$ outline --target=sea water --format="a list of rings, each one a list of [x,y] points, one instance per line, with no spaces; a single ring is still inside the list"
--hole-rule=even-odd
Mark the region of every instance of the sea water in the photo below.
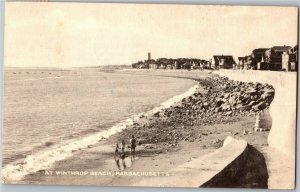
[[[99,139],[106,138],[126,128],[139,118],[141,114],[146,115],[160,110],[169,106],[194,92],[197,86],[194,81],[176,78],[114,73],[106,73],[95,70],[73,70],[11,69],[5,71],[4,88],[3,135],[3,175],[9,179],[18,180],[28,173],[48,168],[55,162],[71,156],[73,151],[97,143]]]

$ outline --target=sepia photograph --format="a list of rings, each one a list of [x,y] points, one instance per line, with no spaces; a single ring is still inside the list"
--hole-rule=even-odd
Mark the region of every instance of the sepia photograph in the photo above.
[[[296,138],[298,47],[298,7],[288,6],[262,6],[228,5],[113,3],[79,2],[35,2],[9,1],[5,3],[4,37],[2,155],[1,181],[6,184],[71,185],[149,187],[294,189],[296,185]]]

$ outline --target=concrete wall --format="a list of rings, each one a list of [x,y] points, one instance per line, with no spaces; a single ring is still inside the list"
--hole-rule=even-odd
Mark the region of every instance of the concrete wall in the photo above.
[[[231,162],[222,170],[209,180],[200,186],[201,187],[227,188],[264,188],[264,189],[268,188],[268,179],[269,177],[266,162],[264,156],[256,149],[252,146],[247,144],[246,148],[240,154],[236,159]],[[228,151],[231,148],[227,148]]]
[[[137,183],[133,186],[149,186],[172,187],[203,187],[226,188],[268,188],[268,173],[264,156],[258,151],[244,140],[237,140],[230,136],[228,136],[225,140],[222,147],[213,152],[194,159],[170,170],[171,175],[167,177],[151,177],[145,178]]]
[[[167,177],[151,177],[145,178],[137,183],[134,184],[134,186],[149,186],[172,187],[242,187],[241,183],[244,183],[237,180],[242,177],[245,178],[244,176],[240,174],[247,160],[248,148],[249,146],[245,140],[237,140],[230,136],[225,139],[223,146],[217,150],[211,153],[195,158],[190,161],[178,166],[170,170],[171,175]]]
[[[297,73],[293,72],[286,72],[264,71],[256,71],[248,70],[250,71],[232,70],[222,70],[218,71],[214,71],[213,73],[228,77],[233,80],[239,81],[250,82],[254,82],[267,83],[272,85],[275,89],[275,96],[273,101],[270,106],[270,114],[272,118],[272,127],[268,137],[269,146],[274,148],[284,153],[294,159],[295,159],[296,133],[296,105],[297,83]]]
[[[232,70],[228,71],[222,70],[224,71],[213,72],[222,76],[226,76],[233,80],[249,82],[256,82],[267,83],[273,85],[275,89],[275,96],[273,101],[270,106],[270,113],[272,120],[272,125],[271,130],[268,136],[268,140],[269,148],[264,149],[264,154],[267,159],[268,175],[268,188],[273,189],[294,189],[295,185],[295,158],[296,150],[295,152],[296,144],[296,111],[297,77],[297,73],[293,72],[256,71],[236,71]]]

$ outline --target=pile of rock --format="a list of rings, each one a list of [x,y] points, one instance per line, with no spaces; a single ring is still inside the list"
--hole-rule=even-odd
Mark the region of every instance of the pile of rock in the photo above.
[[[150,122],[146,125],[136,125],[131,129],[126,130],[125,132],[133,132],[139,138],[144,138],[143,143],[159,143],[161,142],[170,147],[174,147],[178,146],[179,141],[196,142],[212,134],[212,132],[201,132],[199,135],[198,125],[210,125],[226,123],[233,121],[243,116],[254,115],[260,111],[268,107],[274,98],[275,92],[274,88],[271,85],[258,83],[249,83],[230,80],[226,78],[215,75],[209,78],[199,80],[199,83],[202,89],[169,108],[155,114],[149,118]],[[215,141],[213,145],[219,145],[221,141]]]
[[[205,91],[195,93],[191,96],[182,100],[182,102],[171,108],[163,111],[159,116],[165,116],[171,118],[172,121],[183,121],[191,125],[195,122],[206,125],[209,124],[222,123],[228,116],[237,117],[253,114],[268,107],[274,98],[275,91],[273,87],[267,84],[253,83],[248,83],[230,80],[227,78],[217,76],[213,76],[209,78],[199,80],[200,85],[204,88]]]
[[[238,112],[245,111],[256,112],[265,109],[272,101],[274,97],[275,91],[273,87],[267,84],[264,85],[260,83],[248,83],[236,81],[228,80],[228,78],[221,77],[217,76],[214,76],[209,80],[213,87],[209,86],[208,88],[206,85],[208,100],[208,106],[212,108],[217,112],[224,111],[226,116],[232,113],[230,112]],[[207,84],[202,81],[199,82],[204,86]]]

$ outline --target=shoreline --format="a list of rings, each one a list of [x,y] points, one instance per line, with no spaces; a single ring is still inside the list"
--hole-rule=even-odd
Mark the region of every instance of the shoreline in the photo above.
[[[182,99],[191,95],[199,88],[198,83],[185,92],[181,94],[174,96],[159,104],[155,107],[150,110],[137,114],[131,116],[125,119],[105,130],[88,135],[84,136],[84,138],[75,138],[66,143],[62,146],[54,146],[50,148],[43,150],[34,155],[27,155],[25,159],[21,160],[20,159],[5,165],[2,169],[2,179],[4,183],[11,183],[11,181],[16,182],[21,180],[25,177],[32,172],[36,172],[50,168],[55,162],[64,160],[73,156],[74,152],[80,150],[88,148],[102,140],[107,139],[115,134],[119,133],[140,121],[141,117],[145,117],[150,116],[164,109],[168,108],[175,103],[180,101]],[[20,172],[19,170],[24,170],[24,172]],[[48,159],[48,161],[44,161],[44,159]],[[40,166],[32,166],[38,164]],[[59,157],[56,159],[52,157]],[[9,178],[14,178],[13,180]]]
[[[124,172],[129,171],[139,172],[144,171],[165,172],[192,159],[211,152],[221,147],[224,139],[229,135],[239,138],[245,139],[251,144],[260,148],[267,145],[267,138],[268,132],[255,133],[253,130],[255,119],[252,113],[247,112],[238,117],[228,115],[222,120],[215,123],[208,119],[207,121],[192,121],[188,113],[177,119],[181,121],[173,125],[171,119],[167,116],[160,116],[143,117],[141,121],[129,128],[97,143],[86,148],[73,152],[73,155],[63,160],[56,162],[53,167],[26,176],[20,183],[48,184],[97,185],[133,186],[143,178],[137,177],[112,176],[101,177],[93,175],[80,176],[72,175],[47,175],[48,171],[95,171],[119,171],[113,159],[114,145],[124,139],[128,142],[131,135],[135,134],[139,143],[137,150],[137,157],[139,158],[132,161],[128,158],[124,159],[127,166]],[[169,108],[176,109],[179,105],[191,103],[185,99],[180,102]],[[206,87],[193,95],[203,95],[210,91]],[[157,186],[154,184],[149,184],[149,186]],[[246,131],[249,134],[242,134]],[[184,119],[183,123],[180,119]],[[126,148],[128,157],[128,151]]]

